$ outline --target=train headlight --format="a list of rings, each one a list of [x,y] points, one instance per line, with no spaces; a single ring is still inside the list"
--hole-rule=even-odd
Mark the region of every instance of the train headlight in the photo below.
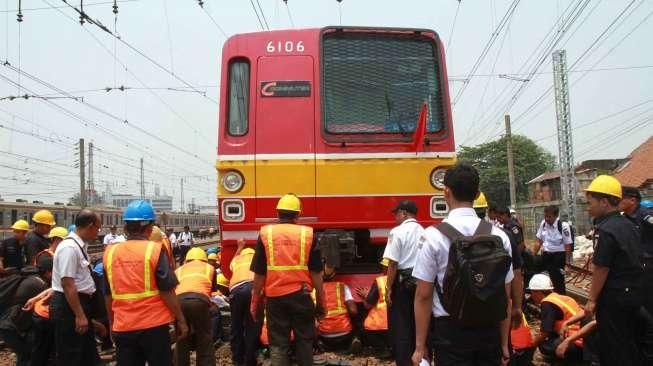
[[[221,183],[224,189],[231,193],[235,193],[241,190],[244,184],[244,178],[239,172],[235,171],[229,171],[223,175],[221,179]]]
[[[443,190],[445,186],[444,185],[444,177],[446,170],[447,169],[434,169],[431,173],[430,178],[430,182],[433,187],[440,190]]]

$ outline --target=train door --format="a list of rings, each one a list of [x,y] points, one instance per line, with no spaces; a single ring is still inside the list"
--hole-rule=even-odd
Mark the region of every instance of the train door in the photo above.
[[[302,198],[302,218],[309,220],[316,215],[315,192],[315,129],[314,120],[315,86],[313,81],[314,73],[314,61],[312,56],[267,56],[258,58],[257,73],[256,148],[256,173],[257,221],[264,222],[276,217],[275,205],[279,197],[286,193],[295,193]]]

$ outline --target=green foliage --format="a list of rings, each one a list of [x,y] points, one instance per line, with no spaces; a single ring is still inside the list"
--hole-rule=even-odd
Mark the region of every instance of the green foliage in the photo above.
[[[458,161],[470,163],[478,169],[480,176],[480,187],[491,204],[510,205],[506,137],[500,139],[472,147],[462,147],[458,154]],[[555,157],[530,139],[521,135],[512,135],[517,199],[517,202],[526,202],[528,198],[528,191],[527,182],[540,175],[555,168]]]

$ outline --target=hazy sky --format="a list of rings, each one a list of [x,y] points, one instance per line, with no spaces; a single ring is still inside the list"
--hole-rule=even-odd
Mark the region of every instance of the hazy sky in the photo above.
[[[2,99],[19,94],[18,81],[21,85],[20,94],[66,96],[6,66],[0,66],[0,194],[7,201],[20,198],[64,201],[79,189],[75,146],[79,137],[95,144],[95,188],[103,191],[108,185],[114,193],[139,193],[139,158],[144,158],[146,193],[152,194],[156,183],[164,193],[173,194],[178,208],[181,177],[186,177],[184,194],[187,204],[193,197],[199,205],[215,203],[215,157],[220,59],[224,36],[209,16],[229,35],[261,30],[250,1],[205,0],[203,11],[195,0],[157,0],[119,1],[117,32],[123,39],[160,65],[161,69],[90,23],[80,27],[78,15],[59,0],[23,0],[23,23],[16,22],[18,0],[0,0],[0,60],[76,97],[83,97],[83,102],[70,99]],[[521,0],[476,70],[454,108],[456,145],[471,145],[487,141],[503,132],[503,115],[510,104],[514,133],[524,133],[555,154],[557,150],[553,93],[545,93],[553,81],[550,52],[544,52],[550,36],[561,28],[560,18],[566,18],[576,6],[586,6],[554,49],[566,48],[569,68],[571,112],[576,160],[623,157],[653,133],[653,50],[649,42],[653,29],[653,1],[581,0]],[[352,25],[430,28],[437,31],[445,43],[452,98],[456,96],[513,1],[505,0],[449,0],[395,1],[383,0],[319,0],[288,0],[288,9],[296,28],[315,27],[338,24]],[[271,30],[292,27],[286,6],[282,0],[258,0]],[[114,31],[112,0],[86,0],[84,11]],[[528,76],[541,56],[543,61],[536,74]],[[191,91],[181,80],[190,84],[207,96]],[[106,91],[102,89],[122,86],[134,89]],[[528,79],[521,94],[515,92],[524,82],[515,79]],[[161,68],[173,71],[176,78]],[[69,2],[79,7],[79,0]]]

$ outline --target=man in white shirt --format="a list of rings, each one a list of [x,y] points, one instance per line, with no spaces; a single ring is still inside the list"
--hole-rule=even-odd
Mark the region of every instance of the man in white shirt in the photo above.
[[[194,243],[194,238],[193,234],[190,230],[189,226],[185,226],[184,231],[180,233],[178,238],[177,238],[176,242],[179,246],[180,263],[181,261],[182,265],[187,253],[190,249]]]
[[[418,248],[425,240],[423,227],[416,221],[417,207],[416,202],[409,200],[402,200],[392,210],[395,217],[395,221],[398,225],[390,231],[383,257],[388,259],[386,302],[389,306],[388,315],[389,327],[393,330],[389,332],[395,360],[398,366],[410,365],[412,354],[415,348],[414,339],[415,330],[414,307],[415,283],[412,273],[417,256]]]
[[[88,242],[96,239],[99,229],[103,226],[99,214],[86,209],[80,212],[75,221],[76,229],[67,236],[58,246],[54,255],[52,282],[53,295],[50,305],[50,316],[54,323],[54,333],[57,365],[93,365],[99,362],[93,327],[89,327],[92,307],[91,298],[96,289],[89,266],[89,257],[87,252]]]
[[[434,290],[434,282],[438,280],[438,287],[443,289],[443,282],[448,266],[451,240],[435,227],[430,227],[425,230],[426,241],[418,252],[413,274],[417,281],[415,300],[416,348],[412,358],[413,365],[417,365],[429,356],[426,342],[431,315],[435,316],[435,337],[434,341],[436,362],[438,366],[469,365],[507,365],[509,358],[508,338],[510,326],[510,319],[507,315],[510,301],[506,301],[506,315],[504,320],[497,322],[496,326],[480,327],[464,327],[456,320],[452,319],[441,303],[440,296]],[[472,203],[479,193],[479,175],[474,167],[464,164],[457,164],[446,172],[444,179],[444,197],[451,211],[444,221],[465,236],[473,235],[481,222],[472,207]],[[499,237],[506,252],[511,254],[511,246],[508,236],[500,229],[492,226],[490,234]],[[512,266],[506,263],[508,269],[505,276],[505,286],[499,291],[505,291],[506,300],[510,298],[510,287],[513,277]]]
[[[118,235],[117,232],[117,228],[114,224],[110,229],[110,233],[104,236],[103,243],[104,245],[108,245],[113,244],[120,242],[124,242],[126,240],[124,236],[122,235]]]
[[[565,294],[565,274],[564,276],[566,258],[570,256],[573,249],[572,246],[573,241],[570,227],[568,223],[560,220],[558,216],[559,210],[557,206],[547,206],[544,211],[545,216],[539,227],[537,234],[537,243],[532,254],[537,255],[542,247],[543,248],[542,259],[542,268],[548,272],[554,287],[554,291],[560,294]]]

